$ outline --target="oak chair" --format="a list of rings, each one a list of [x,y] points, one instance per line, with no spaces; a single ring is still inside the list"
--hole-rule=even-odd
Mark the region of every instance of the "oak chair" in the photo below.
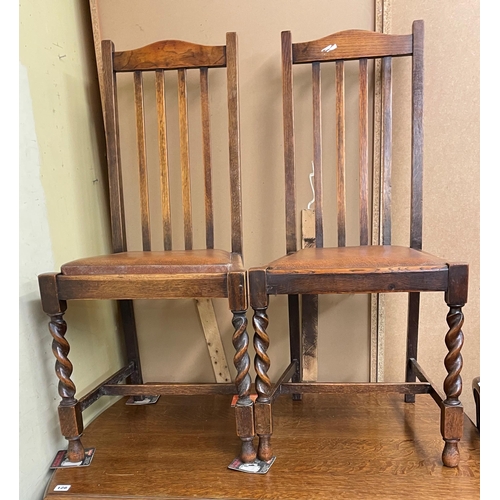
[[[256,458],[253,443],[253,404],[249,396],[250,386],[247,325],[247,283],[242,258],[242,204],[241,200],[237,46],[236,33],[226,33],[226,45],[208,46],[176,40],[159,41],[141,48],[119,52],[109,40],[102,41],[104,88],[104,114],[107,152],[112,242],[112,254],[85,258],[64,264],[59,272],[39,275],[39,282],[43,311],[50,316],[49,328],[52,335],[61,400],[59,410],[61,431],[68,441],[68,454],[71,462],[83,459],[84,449],[80,439],[83,431],[82,412],[103,395],[133,396],[140,399],[148,395],[187,394],[238,394],[236,409],[237,433],[242,442],[241,458],[248,462]],[[134,314],[133,299],[227,298],[233,317],[236,376],[235,383],[195,384],[143,383]],[[70,378],[73,368],[68,356],[69,345],[65,337],[67,326],[63,317],[69,301],[88,299],[116,300],[121,314],[128,364],[82,398],[77,399],[75,385]],[[212,192],[211,137],[208,78],[212,71],[226,71],[227,91],[230,198],[227,202],[230,213],[231,251],[214,248],[214,196]],[[127,244],[125,209],[118,115],[117,73],[132,72],[136,123],[142,239],[142,249],[130,251]],[[191,191],[190,153],[188,135],[187,73],[199,69],[205,219],[206,249],[193,249],[193,225]],[[180,167],[182,182],[182,206],[184,237],[184,250],[172,250],[171,184],[166,122],[165,75],[167,71],[177,72]],[[156,108],[151,111],[157,122],[162,221],[158,234],[162,235],[163,249],[152,250],[152,231],[149,204],[150,189],[148,185],[145,114],[145,95],[143,76],[144,72],[154,72]]]
[[[296,400],[304,393],[397,392],[404,394],[406,402],[415,402],[415,394],[429,393],[441,408],[441,432],[445,443],[442,458],[445,466],[454,467],[459,463],[458,443],[462,435],[463,409],[460,402],[463,334],[461,329],[463,321],[462,308],[467,301],[468,278],[468,264],[454,263],[422,251],[423,97],[423,21],[414,21],[411,35],[391,35],[361,30],[342,31],[313,41],[293,44],[290,31],[281,32],[282,63],[286,224],[286,255],[263,267],[249,269],[250,304],[254,311],[253,315],[257,401],[255,405],[256,433],[259,437],[258,457],[265,460],[271,459],[272,403],[279,394],[292,394]],[[404,383],[324,383],[303,381],[301,368],[304,362],[299,321],[299,303],[318,294],[371,294],[408,292],[406,379]],[[391,185],[392,155],[392,65],[394,57],[410,57],[412,62],[411,175],[410,241],[408,246],[391,245]],[[298,249],[297,238],[293,69],[297,64],[312,64],[314,190],[315,194],[315,247]],[[329,166],[336,163],[337,195],[337,247],[324,248],[323,198],[327,196],[322,185],[321,86],[320,67],[329,63],[335,65],[336,117],[336,161],[323,162]],[[447,321],[449,329],[444,340],[449,351],[444,361],[447,373],[444,383],[444,395],[429,380],[417,361],[417,348],[420,292],[442,291],[449,310]],[[370,59],[381,59],[382,81],[381,202],[381,216],[382,228],[380,244],[369,244],[369,180],[368,63]],[[288,294],[291,362],[277,382],[273,385],[267,373],[270,365],[267,309],[270,295]],[[359,85],[355,85],[359,101],[359,166],[354,167],[345,156],[346,115],[345,110],[345,61],[359,61]],[[359,246],[346,246],[346,208],[345,173],[346,163],[352,168],[359,168]],[[302,308],[302,315],[308,314],[308,309]]]

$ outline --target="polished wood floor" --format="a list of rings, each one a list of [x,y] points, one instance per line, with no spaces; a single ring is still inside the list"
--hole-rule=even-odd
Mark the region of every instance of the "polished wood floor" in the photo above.
[[[97,499],[262,499],[285,500],[306,499],[479,499],[479,433],[466,417],[460,467],[449,469],[441,465],[442,442],[439,429],[439,409],[429,395],[417,395],[416,404],[405,404],[400,395],[320,395],[306,394],[302,402],[293,402],[288,396],[281,396],[275,404],[275,431],[273,439],[276,460],[267,475],[254,475],[228,470],[227,466],[236,455],[239,447],[229,396],[163,396],[154,406],[126,406],[124,398],[104,412],[85,430],[82,441],[85,447],[97,447],[90,467],[56,470],[49,483],[44,498],[64,500]],[[67,493],[53,492],[59,484],[72,486]]]

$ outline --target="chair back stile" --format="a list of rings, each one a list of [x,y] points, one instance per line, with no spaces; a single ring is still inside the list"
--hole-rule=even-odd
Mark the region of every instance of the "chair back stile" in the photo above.
[[[324,247],[324,202],[322,144],[321,65],[327,63],[335,63],[336,167],[336,179],[337,247],[346,247],[346,166],[350,165],[346,158],[346,94],[345,61],[359,61],[359,85],[358,89],[359,115],[358,131],[359,139],[359,245],[369,245],[369,184],[368,59],[380,59],[382,63],[382,131],[381,154],[381,245],[391,245],[391,190],[393,113],[392,108],[392,61],[394,57],[412,56],[412,151],[410,248],[422,249],[422,181],[423,139],[422,113],[423,101],[423,22],[415,21],[411,35],[393,35],[357,30],[344,31],[313,41],[293,44],[290,31],[282,32],[282,63],[285,167],[286,191],[286,246],[288,254],[297,251],[295,164],[295,145],[293,87],[293,66],[297,64],[310,64],[312,71],[312,118],[314,178],[316,248]]]
[[[104,97],[109,173],[110,204],[113,253],[128,251],[125,224],[125,208],[119,138],[118,106],[116,74],[122,72],[133,73],[133,80],[140,204],[140,220],[143,252],[152,250],[150,194],[148,182],[148,161],[146,145],[144,72],[154,72],[158,142],[162,231],[163,248],[168,251],[173,249],[172,221],[171,164],[169,160],[165,83],[165,71],[177,71],[177,81],[180,167],[184,250],[193,250],[193,219],[188,110],[188,87],[187,72],[194,69],[199,70],[201,121],[201,138],[204,194],[205,242],[206,249],[214,249],[214,203],[212,181],[212,167],[209,95],[209,68],[226,68],[227,86],[230,198],[231,224],[231,251],[242,255],[242,219],[239,124],[237,53],[237,39],[235,33],[226,33],[226,45],[214,46],[201,45],[175,40],[157,42],[138,49],[118,52],[110,40],[102,41],[103,61],[103,73],[107,89]]]

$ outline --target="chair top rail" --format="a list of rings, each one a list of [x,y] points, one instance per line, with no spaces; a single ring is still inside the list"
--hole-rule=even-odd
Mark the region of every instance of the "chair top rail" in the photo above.
[[[142,71],[162,69],[166,70],[195,68],[206,67],[226,67],[226,46],[207,46],[179,40],[162,40],[136,49],[118,52],[115,52],[113,58],[113,66],[115,71],[123,72],[132,71]]]
[[[348,30],[338,32],[316,40],[292,44],[293,63],[298,64],[316,62],[321,62],[367,58],[376,58],[388,56],[407,56],[413,53],[413,35],[392,35],[364,30]]]

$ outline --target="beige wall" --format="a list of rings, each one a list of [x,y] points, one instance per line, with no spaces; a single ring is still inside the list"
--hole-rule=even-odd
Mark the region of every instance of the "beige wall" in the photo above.
[[[59,399],[47,317],[42,313],[36,276],[40,273],[55,271],[62,263],[79,257],[110,251],[102,123],[89,13],[87,1],[69,2],[65,0],[43,3],[32,0],[22,0],[20,4],[20,314],[20,421],[20,498],[36,500],[41,497],[49,477],[48,466],[58,450],[65,447],[66,443],[60,434],[57,413]],[[73,379],[77,386],[77,396],[82,395],[99,380],[107,377],[120,367],[122,348],[117,336],[115,315],[109,303],[70,303],[66,317],[69,324],[67,337],[71,346],[70,358],[74,365]],[[105,398],[84,413],[85,424],[113,400]]]

